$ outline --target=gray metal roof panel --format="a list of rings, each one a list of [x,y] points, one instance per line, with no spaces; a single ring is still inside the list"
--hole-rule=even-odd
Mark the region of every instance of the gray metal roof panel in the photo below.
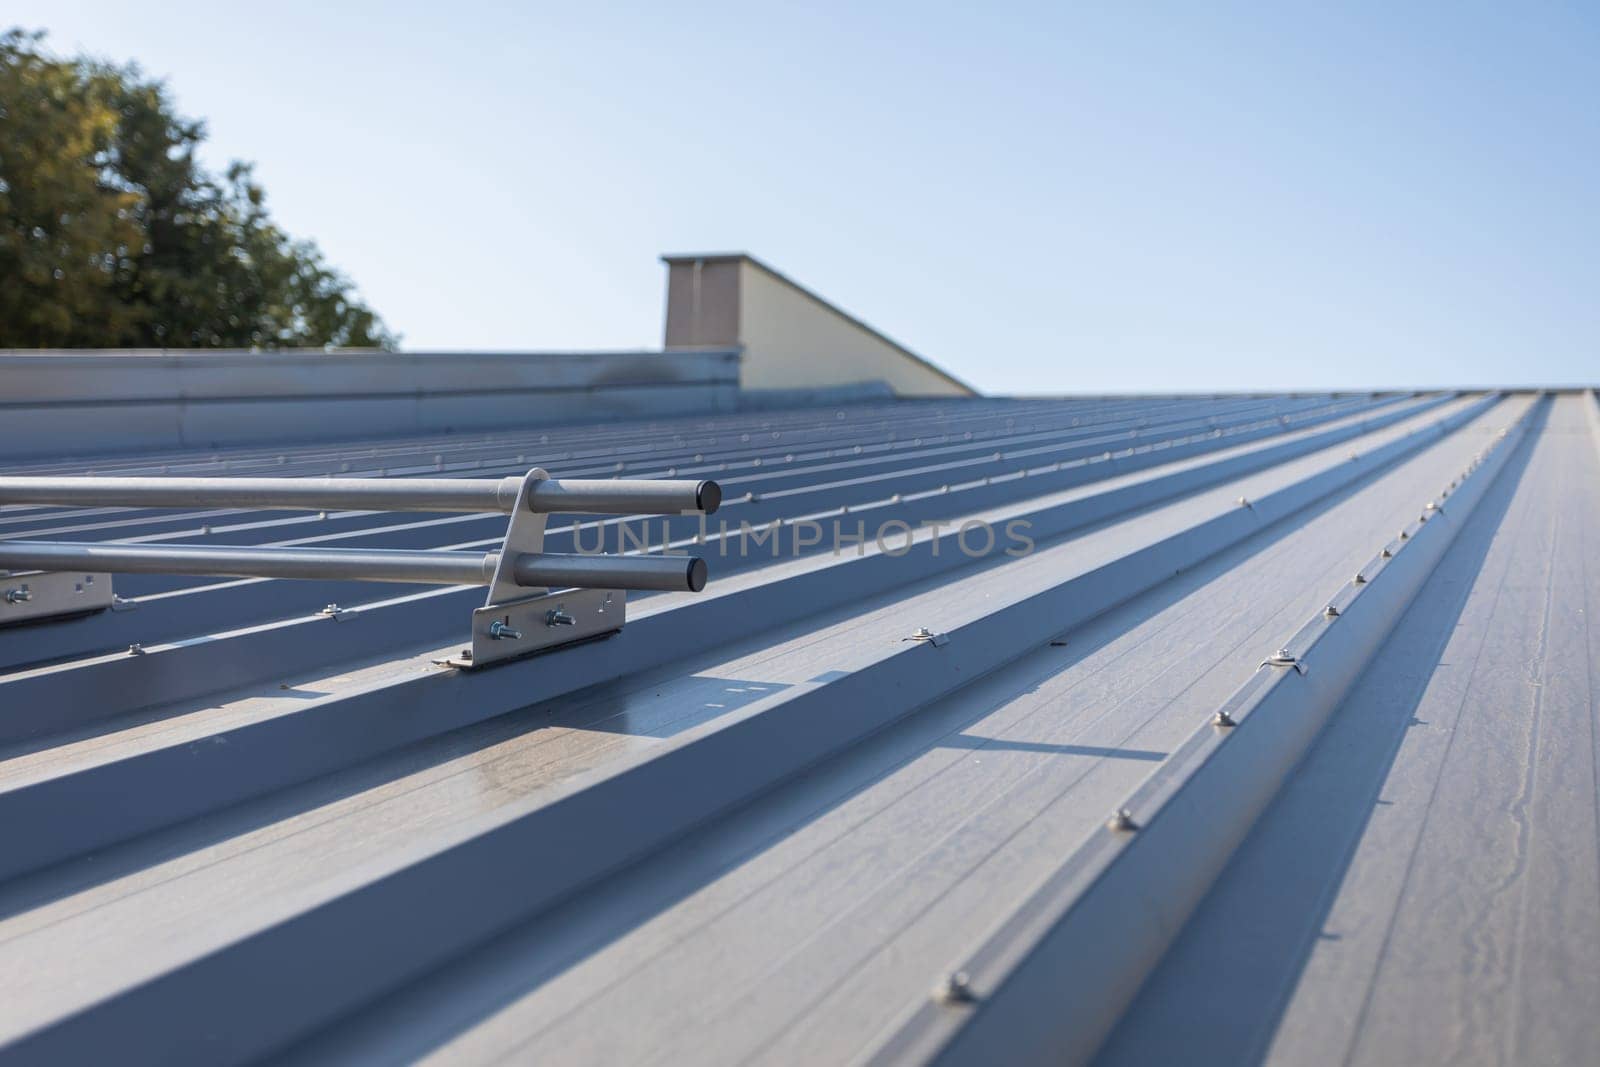
[[[214,579],[128,581],[139,608],[56,627],[0,631],[0,696],[11,741],[0,753],[0,818],[33,828],[8,848],[0,891],[0,974],[9,974],[0,1059],[82,1057],[115,1043],[156,1056],[415,1059],[786,1061],[883,1053],[927,1005],[939,976],[1029,907],[1056,867],[1100,836],[1107,811],[1147,786],[1265,654],[1329,599],[1436,488],[1533,404],[1531,397],[1299,397],[881,404],[402,441],[99,460],[99,473],[501,475],[537,459],[562,475],[715,476],[729,486],[730,520],[830,516],[1030,519],[1041,525],[1038,550],[1023,559],[934,558],[927,538],[907,558],[711,559],[717,580],[705,595],[642,598],[622,636],[467,677],[437,668],[472,592]],[[468,518],[36,508],[0,510],[0,536],[321,543],[404,547],[495,544],[495,523]],[[1200,908],[1132,1011],[1192,1027],[1183,984],[1210,975],[1216,895]],[[1593,513],[1593,397],[1566,396],[1527,427],[1539,450],[1561,449]],[[1334,1038],[1287,1015],[1224,1013],[1215,1049],[1247,1030],[1291,1060]],[[1318,945],[1308,963],[1265,950],[1262,990],[1324,979],[1335,999],[1357,988]],[[1582,565],[1572,506],[1522,558],[1550,579]],[[1411,1036],[1366,1009],[1344,1024],[1381,1060]],[[1539,912],[1543,923],[1585,918],[1583,881]],[[1530,1052],[1580,1050],[1595,1031],[1574,1021]],[[1464,804],[1481,778],[1517,764],[1495,759],[1455,772]],[[1466,846],[1438,830],[1431,867],[1445,878]],[[1114,1035],[1108,1056],[1150,1055],[1147,1027]],[[1560,827],[1576,810],[1551,802],[1513,812]],[[1452,943],[1420,910],[1408,921],[1420,945]],[[111,651],[141,629],[159,636],[139,658]],[[1417,611],[1472,540],[1465,533],[1424,590]],[[1539,750],[1583,797],[1578,762]],[[1520,676],[1505,669],[1472,682],[1491,697]],[[309,614],[333,598],[359,607],[341,622]],[[920,625],[950,637],[937,648],[902,640]],[[1484,621],[1484,632],[1517,634],[1515,612]],[[1537,467],[1509,463],[1519,497]],[[1491,496],[1471,521],[1497,523]],[[1254,852],[1251,837],[1219,884]],[[171,1025],[200,1013],[209,1028]]]
[[[1172,1051],[1173,1034],[1214,1058],[1271,1060],[1592,1062],[1600,1052],[1600,1029],[1590,1008],[1600,1000],[1594,961],[1600,936],[1600,864],[1597,860],[1594,675],[1600,644],[1588,619],[1600,606],[1592,548],[1600,523],[1600,469],[1583,396],[1559,397],[1542,432],[1478,511],[1286,789],[1228,866],[1106,1048],[1106,1063],[1148,1062]]]

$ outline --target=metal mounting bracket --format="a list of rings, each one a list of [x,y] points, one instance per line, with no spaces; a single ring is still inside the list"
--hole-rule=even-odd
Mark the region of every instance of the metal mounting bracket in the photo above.
[[[0,570],[0,626],[20,622],[90,613],[110,608],[113,604],[112,575],[105,573],[25,571],[12,572]]]
[[[625,621],[626,591],[620,590],[574,589],[559,593],[548,593],[475,609],[472,618],[471,647],[441,663],[465,669],[477,668],[620,631]]]
[[[542,553],[547,517],[546,513],[533,511],[530,506],[530,497],[536,484],[549,478],[548,472],[536,466],[525,475],[520,485],[485,603],[486,607],[526,598],[546,591],[518,586],[513,577],[513,564],[517,555]]]
[[[535,485],[549,476],[542,468],[533,468],[522,481],[484,606],[473,611],[470,647],[443,663],[465,669],[477,668],[619,631],[625,622],[626,593],[622,590],[578,589],[553,594],[547,589],[517,585],[512,574],[517,555],[542,553],[547,515],[528,506]]]

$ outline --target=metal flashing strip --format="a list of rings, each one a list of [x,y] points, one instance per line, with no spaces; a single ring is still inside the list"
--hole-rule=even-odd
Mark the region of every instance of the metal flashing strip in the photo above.
[[[1260,813],[1456,537],[1460,521],[1428,522],[1426,512],[1401,530],[1335,597],[1327,609],[1307,623],[1118,808],[1106,830],[1093,835],[1017,910],[953,967],[970,995],[958,1002],[933,998],[919,1005],[881,1037],[868,1058],[873,1063],[1085,1062],[1089,1059]],[[1481,500],[1535,420],[1549,407],[1547,395],[1504,430],[1447,489],[1458,521]]]

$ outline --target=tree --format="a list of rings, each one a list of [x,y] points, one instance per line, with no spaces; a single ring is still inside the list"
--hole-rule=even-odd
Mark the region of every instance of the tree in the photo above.
[[[162,82],[146,80],[136,65],[116,66],[82,57],[62,60],[42,50],[43,34],[11,30],[0,35],[0,347],[186,347],[395,346],[398,340],[357,297],[350,279],[326,264],[314,243],[292,239],[273,223],[249,165],[235,162],[220,179],[208,173],[194,156],[206,133],[202,123],[176,115]]]

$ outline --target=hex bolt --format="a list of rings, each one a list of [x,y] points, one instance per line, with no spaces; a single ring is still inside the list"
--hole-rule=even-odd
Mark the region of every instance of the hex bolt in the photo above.
[[[558,607],[547,612],[546,617],[546,625],[550,627],[561,626],[572,626],[577,623],[575,617]]]
[[[494,620],[488,628],[488,634],[491,639],[498,640],[519,640],[523,636],[521,632],[513,628],[504,620]]]
[[[970,976],[965,971],[956,971],[944,976],[935,987],[933,994],[938,1001],[949,1004],[973,1003],[977,998],[971,986]]]
[[[1225,709],[1216,712],[1211,721],[1212,725],[1221,728],[1230,728],[1234,727],[1238,724],[1229,714]]]
[[[129,655],[141,655],[145,654],[145,651],[140,643],[135,642],[135,643],[130,644],[127,651]]]
[[[1121,833],[1132,832],[1138,830],[1139,826],[1127,808],[1120,808],[1107,820],[1107,826],[1110,831]]]
[[[1324,616],[1330,619],[1340,617],[1340,610],[1334,605],[1330,604],[1324,608]]]
[[[28,586],[25,585],[7,590],[5,597],[6,601],[13,604],[26,602],[32,600],[32,593]]]

